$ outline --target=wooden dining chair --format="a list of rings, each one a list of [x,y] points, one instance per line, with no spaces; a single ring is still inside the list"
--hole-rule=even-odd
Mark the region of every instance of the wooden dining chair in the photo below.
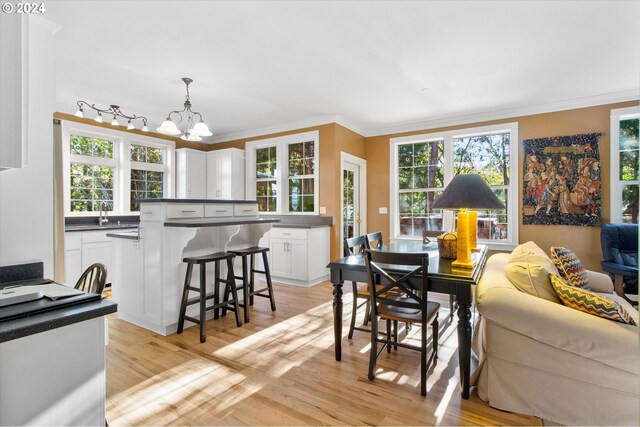
[[[383,237],[382,232],[377,231],[379,232],[370,233],[366,235],[367,241],[367,248],[371,249],[372,248],[377,249],[382,248],[383,244]]]
[[[368,328],[356,327],[355,323],[357,315],[357,310],[364,305],[366,305],[365,315],[363,323],[363,327],[368,325],[370,306],[370,294],[367,283],[360,286],[358,286],[357,282],[352,281],[353,306],[348,339],[352,339],[354,330],[366,332],[371,331]],[[363,235],[344,240],[344,257],[354,255],[357,253],[361,253],[368,248],[367,236]],[[358,305],[358,299],[366,300]]]
[[[440,304],[428,300],[428,256],[421,254],[383,252],[367,249],[365,253],[365,265],[370,289],[371,311],[371,342],[368,378],[372,381],[375,377],[376,361],[385,348],[390,352],[392,347],[402,347],[420,351],[420,394],[426,396],[427,373],[430,365],[437,359],[438,341],[438,315]],[[419,347],[398,341],[397,322],[405,322],[419,324],[421,328],[421,342]],[[378,332],[378,318],[386,321],[386,338],[380,338]],[[432,330],[432,349],[430,357],[428,353],[427,329],[430,323]],[[376,275],[380,275],[383,283],[375,287]],[[385,344],[378,352],[378,342]],[[391,329],[392,321],[394,325],[392,337]],[[389,269],[392,264],[394,270]]]
[[[87,270],[81,275],[74,288],[87,293],[102,294],[105,286],[107,274],[105,266],[99,263],[96,263],[87,268]]]

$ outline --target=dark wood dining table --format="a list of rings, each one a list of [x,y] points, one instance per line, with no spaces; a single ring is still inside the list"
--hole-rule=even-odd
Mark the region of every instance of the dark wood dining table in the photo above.
[[[422,253],[429,256],[428,275],[428,291],[452,295],[456,297],[458,322],[457,326],[461,392],[463,399],[469,399],[472,330],[471,317],[471,307],[473,296],[473,285],[477,284],[482,274],[486,260],[487,249],[486,245],[479,245],[479,250],[472,253],[472,258],[476,263],[473,269],[452,268],[451,264],[453,260],[439,257],[437,244],[414,241],[396,241],[377,249],[382,251],[408,253]],[[326,267],[330,269],[330,279],[333,285],[334,343],[336,361],[340,361],[342,352],[343,292],[342,288],[345,281],[367,282],[363,254],[356,254],[333,261]]]

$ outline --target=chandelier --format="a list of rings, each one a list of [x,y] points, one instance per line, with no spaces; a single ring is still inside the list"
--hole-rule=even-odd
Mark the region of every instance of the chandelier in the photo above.
[[[199,112],[192,111],[190,99],[189,86],[194,80],[185,77],[181,79],[186,84],[186,93],[184,107],[181,111],[176,110],[169,113],[166,119],[157,130],[160,133],[175,136],[182,134],[181,139],[189,141],[202,141],[202,137],[206,137],[212,135],[208,127],[204,122],[202,116]],[[172,120],[171,115],[176,115],[180,118],[177,123]],[[177,126],[185,120],[185,123],[182,130]],[[186,121],[183,115],[184,112],[186,116]]]
[[[119,117],[125,119],[127,122],[127,130],[137,129],[132,122],[138,120],[142,121],[141,131],[148,132],[149,130],[147,126],[147,118],[143,116],[137,116],[135,115],[129,116],[123,113],[118,105],[110,105],[110,108],[106,109],[101,109],[96,107],[95,104],[90,104],[85,101],[77,100],[78,110],[75,114],[75,117],[84,118],[84,107],[87,107],[97,112],[97,114],[94,119],[97,123],[103,123],[103,119],[102,114],[113,116],[111,123],[112,126],[119,126],[121,125],[117,119]]]

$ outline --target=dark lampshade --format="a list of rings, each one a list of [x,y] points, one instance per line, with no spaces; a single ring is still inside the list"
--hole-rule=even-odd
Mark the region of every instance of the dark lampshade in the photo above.
[[[436,199],[432,206],[432,209],[473,209],[478,210],[505,209],[504,204],[500,201],[492,190],[480,175],[474,174],[461,174],[454,177],[445,189],[441,196]]]

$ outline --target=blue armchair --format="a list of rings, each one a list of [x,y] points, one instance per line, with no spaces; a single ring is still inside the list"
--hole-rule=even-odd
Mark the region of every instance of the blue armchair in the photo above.
[[[611,276],[614,281],[614,289],[617,294],[627,299],[626,294],[638,294],[638,224],[603,224],[601,227],[601,244],[603,255],[602,268]]]

